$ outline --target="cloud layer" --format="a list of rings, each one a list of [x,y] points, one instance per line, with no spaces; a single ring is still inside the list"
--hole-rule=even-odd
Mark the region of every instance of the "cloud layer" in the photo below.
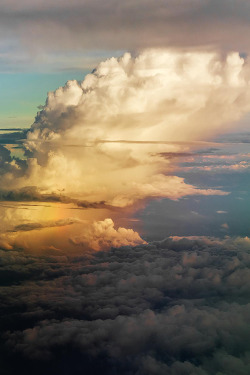
[[[1,345],[1,354],[6,355],[5,368],[13,370],[17,366],[43,373],[68,372],[70,367],[72,374],[84,372],[94,374],[100,373],[107,374],[167,374],[175,375],[188,374],[211,375],[218,373],[230,375],[237,373],[248,375],[249,369],[249,265],[249,238],[241,238],[221,240],[206,237],[185,239],[177,238],[135,247],[124,247],[106,252],[98,252],[91,256],[74,257],[56,256],[38,257],[15,251],[1,253],[0,277],[4,276],[6,285],[1,291],[4,341]]]
[[[56,1],[52,3],[48,1],[27,1],[20,4],[15,0],[11,1],[2,1],[0,7],[1,41],[3,46],[2,59],[4,65],[11,65],[18,60],[25,68],[32,60],[37,65],[45,63],[59,66],[63,68],[75,65],[79,68],[79,60],[84,63],[83,53],[91,55],[91,50],[127,50],[150,47],[181,46],[179,47],[216,46],[224,50],[238,50],[249,53],[249,22],[250,8],[247,0],[237,0],[237,3],[225,0],[187,0],[183,1],[165,0],[143,0],[122,2],[118,0],[108,0],[102,3],[98,0],[91,0],[83,1],[79,0],[71,1],[70,5],[65,1]],[[66,51],[70,51],[70,57],[67,56]],[[60,52],[64,56],[61,60]],[[59,54],[59,59],[54,53]],[[6,45],[8,41],[8,49]]]

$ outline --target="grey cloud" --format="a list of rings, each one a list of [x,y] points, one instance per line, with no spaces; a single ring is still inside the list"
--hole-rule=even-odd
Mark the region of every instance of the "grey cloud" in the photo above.
[[[37,55],[42,54],[46,60],[46,54],[56,51],[74,50],[76,47],[78,51],[103,49],[118,50],[135,49],[149,47],[176,46],[184,47],[193,46],[215,45],[225,50],[232,50],[249,51],[249,27],[250,7],[248,2],[244,0],[238,0],[237,4],[226,0],[192,0],[184,1],[142,0],[134,2],[129,1],[123,2],[116,0],[108,0],[104,2],[97,0],[84,2],[77,0],[69,4],[65,2],[37,2],[28,2],[19,6],[16,1],[1,4],[0,9],[1,30],[2,38],[10,38],[18,45],[22,44],[21,58],[23,59],[23,48],[33,59],[38,61]],[[14,46],[13,57],[17,53]]]
[[[245,143],[250,143],[250,133],[248,132],[244,132],[246,133],[241,133],[231,134],[223,135],[218,138],[220,142],[225,143]]]
[[[74,204],[77,208],[81,209],[94,208],[112,208],[108,205],[106,205],[104,201],[96,202],[89,202],[84,200],[80,200],[68,197],[59,193],[49,193],[47,194],[40,191],[40,189],[35,186],[27,186],[22,188],[14,190],[0,190],[0,201],[19,202],[39,202],[62,203],[70,203]]]
[[[3,165],[4,162],[9,162],[13,159],[11,159],[11,155],[10,151],[0,144],[0,165]]]
[[[19,281],[19,285],[1,288],[2,314],[9,309],[12,313],[5,322],[3,331],[5,339],[4,350],[25,362],[30,361],[40,370],[49,373],[60,372],[61,366],[71,366],[71,373],[76,374],[81,373],[80,368],[87,373],[96,374],[102,369],[103,374],[166,374],[176,375],[187,374],[212,375],[216,373],[231,375],[249,373],[249,320],[250,306],[248,302],[250,289],[249,275],[250,257],[248,239],[235,239],[219,240],[204,238],[192,239],[168,240],[135,247],[125,247],[86,256],[69,257],[38,257],[19,252],[3,252],[0,272],[21,272],[25,279]]]
[[[4,175],[7,173],[13,173],[18,177],[22,176],[26,168],[26,164],[25,160],[21,160],[18,158],[12,157],[11,152],[5,147],[1,143],[1,133],[0,136],[0,176]],[[5,142],[6,144],[6,139]]]
[[[8,231],[10,232],[29,231],[43,229],[45,228],[58,227],[70,225],[81,222],[82,221],[75,219],[77,218],[67,218],[69,219],[65,219],[54,221],[55,222],[50,221],[42,223],[29,223],[21,224],[16,226],[11,230]]]
[[[14,129],[1,129],[0,138],[0,144],[21,144],[23,139],[26,137],[27,130],[26,129],[22,130],[23,129],[18,129],[12,128]]]

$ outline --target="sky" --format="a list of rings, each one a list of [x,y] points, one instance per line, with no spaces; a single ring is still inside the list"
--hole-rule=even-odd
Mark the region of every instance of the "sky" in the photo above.
[[[0,365],[4,375],[35,373],[39,374],[134,375],[248,375],[250,370],[249,319],[250,265],[250,94],[249,35],[250,6],[247,0],[150,0],[126,1],[114,0],[30,1],[3,0],[0,5],[0,294]]]

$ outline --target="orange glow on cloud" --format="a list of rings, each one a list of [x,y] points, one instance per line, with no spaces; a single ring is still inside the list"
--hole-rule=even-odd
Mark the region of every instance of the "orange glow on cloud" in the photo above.
[[[8,227],[2,229],[2,241],[6,241],[6,236],[14,241],[22,242],[24,247],[36,247],[36,242],[43,241],[44,245],[63,248],[66,238],[67,246],[88,246],[95,250],[111,246],[132,245],[143,242],[138,233],[129,229],[113,227],[113,219],[122,214],[102,209],[73,210],[69,205],[79,200],[90,202],[100,202],[108,207],[135,207],[138,201],[163,197],[175,200],[188,195],[228,194],[220,190],[202,189],[185,183],[184,179],[167,173],[175,169],[172,160],[161,157],[162,153],[173,153],[188,152],[198,146],[194,142],[209,138],[222,131],[250,110],[249,70],[244,60],[236,53],[230,54],[224,59],[215,52],[179,52],[159,49],[145,51],[135,58],[127,53],[120,59],[113,58],[101,63],[92,74],[88,74],[82,82],[71,81],[54,92],[49,93],[45,106],[38,114],[24,142],[27,154],[27,168],[21,174],[19,165],[13,160],[9,172],[2,176],[0,186],[14,190],[34,186],[42,194],[68,197],[66,204],[31,207],[27,211],[16,206],[11,210],[0,208],[4,223],[9,222],[20,229],[11,234],[7,234]],[[42,227],[25,231],[19,226],[24,223],[44,223]],[[72,217],[77,221],[69,223],[57,222]],[[54,235],[61,239],[55,243]]]

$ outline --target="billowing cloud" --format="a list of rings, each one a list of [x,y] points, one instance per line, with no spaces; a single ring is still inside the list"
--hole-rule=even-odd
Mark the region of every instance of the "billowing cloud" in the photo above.
[[[100,63],[92,73],[87,75],[82,82],[70,81],[63,87],[49,93],[45,104],[38,113],[34,123],[28,131],[18,135],[17,142],[23,136],[23,159],[14,156],[1,145],[0,151],[1,159],[0,201],[11,201],[20,212],[16,213],[4,207],[0,210],[4,225],[2,231],[33,226],[39,223],[38,212],[46,218],[42,222],[53,223],[55,229],[60,219],[67,220],[67,208],[89,209],[97,208],[102,212],[91,219],[83,213],[76,219],[87,220],[88,224],[76,233],[80,226],[73,224],[70,229],[65,228],[63,239],[59,236],[59,244],[52,240],[53,225],[48,228],[41,228],[40,232],[47,233],[46,240],[41,240],[44,246],[65,247],[69,239],[78,244],[88,243],[95,248],[107,247],[107,233],[113,238],[109,244],[132,245],[142,241],[136,230],[132,233],[129,229],[122,234],[111,226],[104,230],[104,240],[97,239],[93,224],[99,221],[105,223],[108,217],[114,222],[115,228],[125,227],[119,223],[119,213],[110,211],[130,207],[130,213],[148,199],[167,198],[174,200],[193,195],[225,195],[229,193],[215,188],[194,186],[175,174],[178,156],[187,159],[194,158],[194,154],[204,141],[229,128],[250,110],[249,70],[247,61],[234,52],[222,57],[218,52],[190,51],[180,51],[168,49],[149,49],[134,57],[127,52],[120,58],[112,58]],[[25,214],[16,202],[30,202],[58,203],[62,214],[55,217],[52,210],[38,205],[38,210],[29,209]],[[38,248],[38,239],[30,233],[31,243],[19,229],[13,238],[26,249],[28,245]],[[91,239],[86,240],[87,232]],[[46,216],[52,214],[54,219]]]
[[[103,221],[96,222],[89,228],[87,230],[84,235],[75,237],[70,239],[71,243],[77,246],[87,246],[94,250],[103,250],[111,248],[109,247],[135,246],[139,244],[146,243],[144,240],[142,240],[138,233],[133,231],[132,229],[128,229],[120,227],[116,230],[114,227],[114,223],[112,219],[108,218]]]
[[[59,192],[44,193],[41,189],[39,190],[37,186],[25,186],[25,187],[18,189],[9,190],[5,189],[0,191],[0,201],[11,202],[48,202],[55,203],[55,202],[68,204],[73,203],[78,207],[83,209],[92,208],[103,208],[107,207],[110,208],[104,201],[96,202],[90,202],[83,200],[75,199],[64,195]],[[13,164],[12,162],[9,164]]]
[[[135,58],[128,54],[119,59],[112,58],[100,64],[92,74],[87,75],[83,82],[71,81],[54,92],[49,93],[45,106],[38,114],[24,144],[26,149],[27,160],[24,175],[16,179],[16,174],[7,173],[2,179],[1,185],[18,188],[22,188],[39,184],[39,188],[50,194],[60,191],[75,199],[83,198],[88,201],[103,202],[112,205],[124,206],[148,197],[162,196],[176,199],[189,194],[213,194],[217,191],[199,190],[191,186],[185,186],[183,179],[166,175],[171,168],[171,159],[162,157],[163,153],[174,152],[186,152],[196,145],[192,142],[212,136],[242,116],[250,107],[248,77],[248,68],[244,60],[235,53],[228,55],[225,59],[213,52],[187,52],[183,53],[170,50],[147,50]],[[13,160],[13,168],[20,170],[20,166]]]
[[[249,153],[244,152],[240,152],[239,147],[236,152],[234,142],[228,142],[226,147],[222,143],[222,150],[216,153],[212,154],[193,153],[192,155],[186,157],[181,159],[181,165],[176,168],[183,171],[195,171],[208,172],[220,174],[223,173],[242,172],[248,172],[250,165],[250,157]],[[244,150],[244,142],[242,142],[242,147]],[[222,155],[221,151],[225,152]],[[175,155],[180,158],[181,156]],[[225,153],[226,149],[228,153]]]

